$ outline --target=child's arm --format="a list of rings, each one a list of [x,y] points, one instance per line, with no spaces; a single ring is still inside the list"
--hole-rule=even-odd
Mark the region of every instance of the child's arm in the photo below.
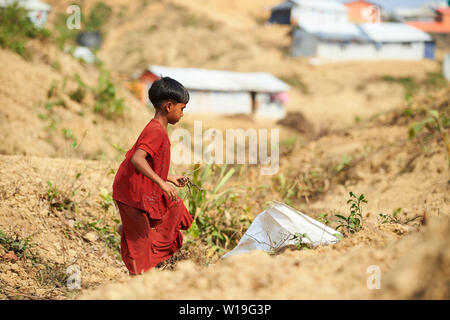
[[[137,149],[131,159],[131,163],[136,167],[138,171],[155,183],[165,192],[166,192],[169,197],[172,201],[175,201],[177,196],[177,191],[175,187],[162,180],[153,170],[149,165],[146,159],[148,153],[141,149]]]

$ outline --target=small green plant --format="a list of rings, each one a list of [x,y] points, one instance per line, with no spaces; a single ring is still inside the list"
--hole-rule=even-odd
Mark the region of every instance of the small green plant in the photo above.
[[[322,223],[326,225],[328,225],[329,221],[328,219],[328,215],[327,213],[324,213],[320,214],[317,220]]]
[[[75,43],[75,39],[77,34],[79,31],[76,29],[70,29],[68,28],[66,23],[67,19],[67,15],[63,13],[58,13],[56,17],[54,26],[56,32],[55,37],[56,43],[61,50],[63,50],[68,42]],[[84,15],[81,15],[81,19],[83,19]]]
[[[80,184],[79,179],[82,173],[78,172],[75,176],[71,183],[64,188],[59,188],[55,183],[51,181],[47,181],[47,188],[46,193],[44,197],[48,202],[51,209],[55,209],[58,211],[62,211],[66,210],[75,211],[77,203],[74,199],[78,191],[81,187],[81,182]]]
[[[23,239],[19,239],[19,237],[16,233],[15,237],[10,236],[2,231],[0,229],[0,244],[4,247],[6,251],[12,251],[19,257],[23,257],[27,256],[28,251],[30,247],[31,241],[31,237],[27,237]]]
[[[310,94],[310,90],[308,86],[303,79],[303,78],[300,74],[296,74],[291,76],[286,76],[279,78],[283,81],[289,84],[289,85],[298,89],[304,94],[306,95]]]
[[[299,180],[295,179],[292,184],[289,184],[284,174],[282,173],[281,173],[275,177],[274,178],[274,179],[276,183],[276,189],[281,196],[282,197],[282,201],[288,204],[288,205],[292,204],[292,199],[296,194],[296,190],[295,188]]]
[[[106,21],[110,17],[112,13],[112,8],[107,5],[103,2],[100,1],[95,4],[90,11],[88,18],[85,23],[85,30],[88,31],[101,31]]]
[[[54,81],[52,81],[51,87],[48,89],[47,94],[47,98],[51,98],[56,95],[58,87],[57,83],[54,79]]]
[[[81,78],[77,73],[74,78],[78,85],[78,86],[74,91],[69,94],[69,97],[72,98],[70,99],[79,103],[82,103],[86,95],[87,91],[87,87],[81,79]]]
[[[399,215],[402,211],[402,208],[398,208],[392,211],[394,212],[390,215],[381,213],[379,215],[381,224],[391,223],[402,224],[407,224],[416,220],[417,219],[423,217],[420,215],[418,215],[412,218],[408,219],[401,219]]]
[[[401,223],[398,217],[399,213],[403,210],[400,208],[398,208],[393,211],[392,215],[389,215],[381,213],[379,215],[381,219],[381,224],[390,223]]]
[[[302,233],[296,232],[290,239],[290,240],[294,240],[297,250],[308,249],[312,241],[306,233]],[[306,242],[305,239],[309,240],[309,242]]]
[[[121,239],[119,234],[116,231],[116,227],[121,222],[117,219],[112,219],[109,223],[100,219],[95,221],[90,222],[82,221],[76,221],[74,227],[81,230],[90,231],[90,230],[95,231],[98,235],[100,240],[104,242],[108,248],[113,249],[116,253],[120,253],[120,243]]]
[[[335,229],[343,228],[350,233],[354,233],[362,229],[362,221],[363,217],[362,212],[362,203],[366,203],[368,202],[365,198],[364,193],[358,196],[351,192],[349,194],[350,198],[347,202],[347,204],[351,204],[350,209],[350,213],[348,217],[338,214],[334,215],[338,218],[339,225]]]
[[[280,146],[280,154],[284,156],[291,154],[294,150],[296,145],[296,139],[292,137],[291,137],[281,141]]]
[[[115,143],[112,144],[112,145],[114,149],[120,153],[122,155],[126,153],[128,151],[119,145]]]
[[[71,146],[74,150],[78,144],[77,141],[77,140],[72,130],[70,129],[64,128],[61,130],[63,135],[65,139],[71,141]]]
[[[415,122],[411,124],[408,131],[410,139],[415,138],[422,129],[426,127],[431,134],[433,134],[438,131],[440,135],[446,146],[447,150],[448,165],[450,169],[450,141],[448,135],[447,129],[450,128],[450,118],[446,116],[444,112],[440,113],[436,110],[428,110],[428,117],[419,122]]]
[[[409,77],[395,77],[388,75],[379,78],[379,80],[385,81],[389,83],[398,83],[402,85],[404,89],[404,97],[407,103],[410,104],[412,103],[412,99],[415,95],[419,87],[419,85],[415,78]]]
[[[116,118],[122,116],[125,108],[123,99],[117,97],[116,88],[112,82],[109,72],[103,70],[99,76],[97,88],[94,89],[96,101],[94,108],[94,111],[103,115],[108,119]]]
[[[350,166],[353,160],[353,157],[345,155],[342,159],[338,166],[336,167],[336,171],[337,173],[341,172],[344,168],[346,168]]]
[[[442,71],[443,69],[443,60],[439,61],[437,69],[434,71],[428,71],[426,74],[426,78],[424,81],[427,88],[427,89],[431,89],[434,90],[443,88],[447,86],[447,81]]]
[[[185,198],[186,207],[193,217],[193,222],[191,227],[187,232],[193,239],[197,239],[206,244],[209,248],[207,256],[209,257],[217,253],[222,253],[231,245],[236,245],[240,238],[248,227],[251,220],[247,212],[240,214],[234,212],[230,212],[229,207],[238,202],[239,194],[234,187],[224,188],[226,184],[235,172],[234,168],[227,170],[227,165],[220,166],[208,164],[202,168],[199,164],[195,164],[194,169],[185,189],[180,190],[180,197]]]
[[[51,208],[54,208],[59,211],[68,210],[72,211],[75,210],[76,203],[73,201],[71,197],[68,197],[66,193],[60,191],[56,185],[52,182],[51,181],[47,181],[47,199],[49,203]]]
[[[103,211],[107,212],[113,203],[112,192],[105,189],[102,189],[100,195],[100,197],[102,198],[101,207],[105,210]]]

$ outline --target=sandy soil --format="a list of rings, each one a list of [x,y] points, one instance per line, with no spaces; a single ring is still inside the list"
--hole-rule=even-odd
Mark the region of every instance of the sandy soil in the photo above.
[[[323,212],[331,214],[348,211],[346,202],[349,191],[364,193],[369,202],[364,208],[364,229],[334,245],[303,251],[288,251],[276,256],[256,252],[213,263],[208,267],[194,263],[195,257],[178,263],[174,272],[154,270],[139,278],[128,280],[123,266],[116,256],[102,241],[90,240],[85,231],[72,227],[76,221],[107,220],[118,216],[113,207],[106,211],[102,210],[100,192],[111,187],[113,176],[110,171],[118,166],[118,161],[93,161],[16,156],[1,156],[1,183],[0,230],[18,234],[21,238],[32,236],[35,255],[44,260],[36,265],[25,259],[15,261],[2,261],[2,287],[9,298],[28,298],[32,297],[65,298],[64,288],[50,288],[36,279],[40,270],[59,270],[61,277],[69,264],[75,263],[81,267],[83,277],[81,298],[100,299],[291,299],[429,298],[438,299],[448,298],[449,226],[448,172],[445,147],[439,139],[432,141],[427,152],[421,151],[407,171],[401,172],[417,149],[417,142],[407,140],[407,125],[386,125],[390,120],[389,115],[384,119],[374,121],[339,134],[333,134],[311,141],[282,160],[280,171],[288,177],[305,166],[328,164],[334,166],[343,155],[353,155],[357,161],[347,171],[342,183],[330,177],[330,188],[319,197],[306,202],[302,199],[295,200],[293,206],[316,219]],[[73,190],[74,177],[78,172],[82,173],[78,181],[83,187],[74,199],[77,204],[76,212],[59,212],[51,209],[45,196],[48,191],[46,182],[51,181],[62,190]],[[229,183],[239,185],[251,195],[249,187],[269,182],[258,175],[256,168],[252,168],[243,176],[237,176]],[[393,223],[380,224],[378,213],[390,214],[395,208],[402,208],[401,219],[420,218],[406,225]],[[264,202],[274,199],[282,200],[277,192],[256,192],[251,212],[255,214],[262,211]],[[377,265],[381,271],[381,290],[374,291],[367,288],[368,266]],[[434,98],[446,99],[450,92],[445,90]],[[336,227],[336,222],[332,221],[330,225]],[[272,180],[272,189],[277,184]]]
[[[419,87],[410,105],[404,101],[405,89],[399,84],[374,79],[388,75],[422,83],[440,65],[435,61],[403,62],[395,61],[310,65],[308,60],[287,58],[285,54],[288,43],[287,28],[263,25],[269,6],[279,1],[169,1],[159,2],[108,0],[115,14],[108,22],[105,43],[98,54],[112,73],[119,94],[126,106],[125,116],[118,120],[109,120],[93,112],[94,97],[91,91],[80,104],[68,97],[77,87],[76,74],[90,89],[95,88],[100,73],[97,67],[83,64],[57,49],[53,43],[29,42],[33,58],[30,62],[9,51],[0,49],[2,72],[0,76],[0,134],[3,138],[0,150],[0,230],[18,239],[31,239],[26,256],[14,257],[0,244],[0,299],[271,299],[450,299],[450,273],[449,171],[446,146],[437,132],[432,135],[422,132],[417,139],[408,139],[408,125],[424,116],[412,119],[405,115],[405,110],[437,109],[449,116],[450,86],[437,91],[428,87]],[[177,67],[196,67],[245,71],[268,71],[281,78],[299,83],[291,89],[288,111],[301,111],[314,128],[310,134],[304,134],[269,121],[245,117],[185,116],[180,126],[193,131],[193,120],[203,120],[205,128],[280,128],[280,169],[274,177],[260,176],[258,167],[241,166],[228,184],[240,190],[242,202],[253,216],[263,211],[269,200],[283,201],[314,218],[322,214],[348,213],[348,192],[363,193],[369,201],[364,207],[364,228],[335,245],[300,251],[288,250],[275,256],[260,252],[205,263],[206,250],[186,245],[185,261],[177,262],[174,271],[153,270],[140,277],[129,279],[115,247],[110,244],[119,217],[115,207],[107,201],[114,175],[123,155],[152,116],[152,111],[121,86],[120,76],[144,69],[149,64],[162,64]],[[81,290],[67,291],[68,266],[76,264],[81,270]],[[367,289],[368,267],[374,265],[381,270],[381,290]],[[401,221],[418,217],[408,224],[394,223],[381,224],[379,213],[390,214],[399,207]],[[64,136],[65,129],[71,129],[80,146],[71,149],[72,140]],[[51,1],[55,11],[63,12],[70,1]],[[71,209],[58,209],[58,202],[65,197],[71,200]],[[172,165],[174,172],[185,172],[191,168]],[[89,9],[96,1],[82,1],[83,8]],[[215,184],[212,180],[204,186],[209,189]],[[337,227],[337,222],[331,218],[330,226]],[[282,176],[288,185],[281,186]]]
[[[386,226],[366,229],[351,239],[347,239],[335,245],[304,252],[287,251],[281,255],[273,257],[264,252],[257,251],[239,256],[231,257],[206,269],[199,270],[189,261],[180,263],[174,272],[155,270],[123,284],[109,284],[96,291],[84,293],[80,299],[374,299],[392,298],[397,299],[448,299],[450,274],[449,275],[450,251],[447,246],[450,226],[448,217],[433,221],[431,226],[419,232],[400,226]],[[380,267],[381,287],[377,290],[368,288],[367,283],[370,273],[369,265]]]

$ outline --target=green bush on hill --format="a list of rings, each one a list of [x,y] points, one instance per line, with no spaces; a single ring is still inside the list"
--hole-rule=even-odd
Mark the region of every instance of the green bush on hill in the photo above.
[[[37,38],[46,38],[50,36],[50,30],[43,28],[37,28],[28,17],[27,12],[23,7],[20,7],[16,2],[10,6],[0,9],[0,46],[3,48],[7,48],[26,58],[29,58],[29,53],[26,51],[25,44],[28,39]]]

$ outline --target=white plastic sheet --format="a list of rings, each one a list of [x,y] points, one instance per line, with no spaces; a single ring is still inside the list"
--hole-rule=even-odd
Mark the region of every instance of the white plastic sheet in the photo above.
[[[340,236],[339,232],[300,212],[280,202],[271,202],[270,206],[256,217],[235,248],[224,255],[223,258],[255,250],[260,250],[268,252],[280,249],[285,246],[296,244],[298,240],[292,238],[297,233],[308,235],[301,241],[314,246],[332,244],[339,241],[336,235]]]

